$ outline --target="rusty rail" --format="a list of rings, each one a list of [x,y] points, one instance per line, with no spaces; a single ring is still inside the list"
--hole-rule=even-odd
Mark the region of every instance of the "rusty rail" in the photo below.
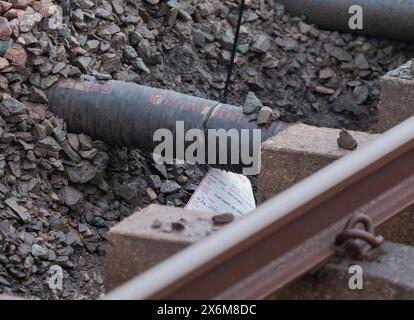
[[[251,214],[243,218],[203,241],[188,248],[168,259],[107,295],[105,299],[188,299],[225,298],[229,299],[264,298],[310,270],[319,267],[335,254],[333,246],[336,237],[355,213],[365,213],[376,227],[414,203],[414,117],[387,132],[364,147],[337,161],[268,201]]]

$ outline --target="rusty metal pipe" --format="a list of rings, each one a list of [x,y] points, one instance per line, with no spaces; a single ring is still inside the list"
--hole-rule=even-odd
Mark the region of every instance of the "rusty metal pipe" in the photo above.
[[[284,5],[288,13],[295,16],[300,16],[304,15],[309,23],[315,24],[322,28],[344,32],[349,32],[369,36],[382,37],[405,41],[414,41],[414,1],[410,0],[311,0],[278,0],[278,2]],[[349,12],[349,8],[354,5],[358,5],[362,7],[363,11],[363,30],[351,30],[349,26],[349,20],[352,16]]]
[[[68,79],[60,82],[48,91],[49,109],[55,114],[65,120],[70,131],[76,133],[84,133],[111,144],[126,146],[138,147],[147,152],[153,152],[155,147],[161,142],[153,140],[154,132],[161,128],[171,130],[175,137],[177,121],[183,121],[185,132],[191,129],[202,129],[205,133],[207,145],[208,139],[208,129],[235,129],[239,131],[243,129],[249,129],[249,135],[252,139],[252,129],[259,129],[253,116],[243,115],[242,108],[235,106],[169,91],[118,81],[110,81],[100,82],[90,77],[85,77],[79,80]],[[285,129],[289,125],[281,121],[277,121],[268,126],[260,128],[263,141]],[[223,165],[226,169],[238,172],[242,170],[242,165]],[[251,155],[253,151],[252,143],[249,144]],[[207,156],[208,146],[206,146],[206,160]],[[241,147],[240,140],[237,147]],[[228,149],[230,154],[230,145]]]

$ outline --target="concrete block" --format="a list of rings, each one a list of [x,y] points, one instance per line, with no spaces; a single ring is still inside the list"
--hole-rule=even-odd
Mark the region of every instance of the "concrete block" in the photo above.
[[[380,81],[381,93],[380,102],[378,106],[378,123],[375,129],[377,132],[382,133],[395,126],[414,115],[414,78],[410,73],[411,61],[405,64],[383,76]]]
[[[188,246],[220,229],[220,227],[213,224],[212,215],[195,211],[165,206],[155,205],[151,205],[145,209],[130,216],[117,225],[111,228],[108,233],[108,247],[106,261],[106,265],[105,286],[107,291],[111,290],[158,263]]]
[[[340,130],[327,128],[321,128],[300,124],[295,124],[267,141],[262,146],[262,167],[259,175],[258,188],[258,202],[261,203],[307,177],[341,157],[350,152],[350,151],[339,148],[337,142]],[[349,131],[361,146],[374,139],[376,135],[361,132]]]
[[[308,275],[292,283],[271,297],[269,299],[414,299],[414,247],[387,242],[382,247],[384,252],[375,261],[359,261],[344,259],[332,262],[312,275]],[[356,272],[349,273],[351,265],[357,265],[362,268],[363,290],[356,289],[352,290],[349,286],[350,277]]]
[[[296,183],[309,176],[343,156],[350,152],[338,147],[337,140],[340,130],[325,128],[320,128],[301,124],[297,124],[290,127],[276,136],[265,142],[262,146],[262,166],[258,181],[258,200],[259,204],[290,187]],[[387,240],[406,244],[414,245],[414,209],[410,209],[400,214],[389,221],[378,229],[378,233],[383,235]],[[379,135],[352,131],[351,133],[361,146],[376,138]]]

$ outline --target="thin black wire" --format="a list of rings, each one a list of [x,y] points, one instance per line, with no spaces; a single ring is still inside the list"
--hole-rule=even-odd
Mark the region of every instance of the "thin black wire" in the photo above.
[[[241,0],[239,8],[239,13],[237,25],[233,45],[232,54],[228,70],[227,77],[225,85],[223,92],[223,94],[220,98],[221,103],[227,103],[228,99],[228,94],[231,81],[231,78],[233,70],[235,57],[237,49],[240,30],[242,22],[245,5],[245,0]]]

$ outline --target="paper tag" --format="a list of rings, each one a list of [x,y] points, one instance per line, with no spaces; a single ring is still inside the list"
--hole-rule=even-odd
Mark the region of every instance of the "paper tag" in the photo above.
[[[205,176],[187,204],[185,208],[204,212],[217,214],[226,213],[232,213],[236,215],[245,215],[253,211],[256,207],[255,201],[251,184],[249,179],[245,176],[217,169],[211,168]]]

